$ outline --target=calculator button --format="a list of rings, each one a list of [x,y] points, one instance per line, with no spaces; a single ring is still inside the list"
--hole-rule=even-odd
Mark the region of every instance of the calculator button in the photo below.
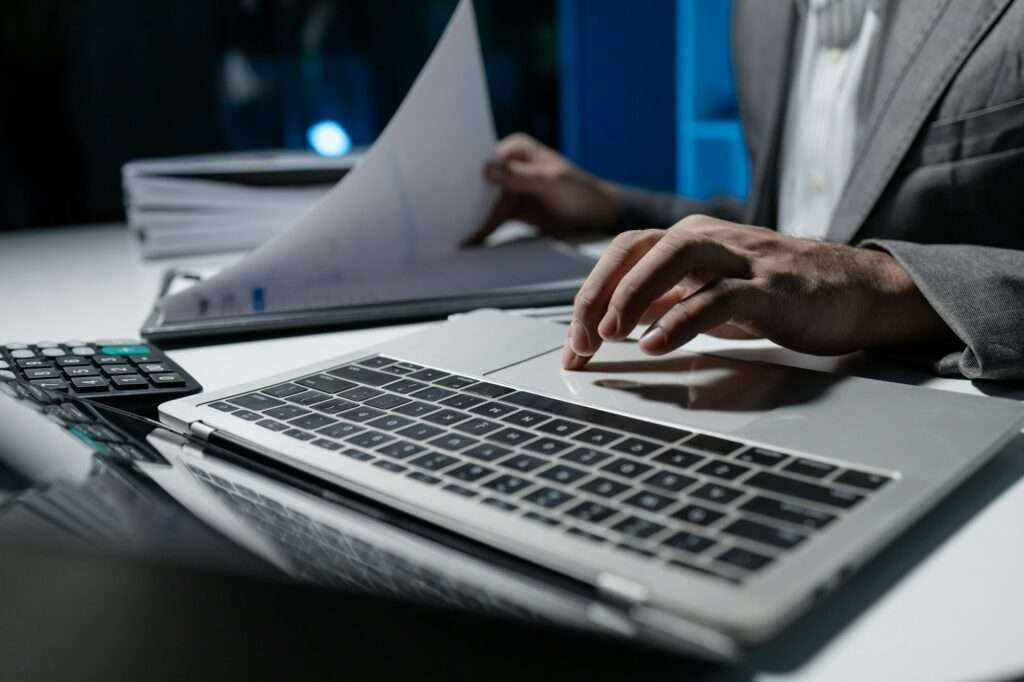
[[[38,349],[50,349],[57,348],[59,344],[55,342],[51,341],[41,341],[34,344]]]
[[[31,381],[31,384],[45,390],[66,390],[68,387],[67,383],[62,379],[58,378],[52,379],[39,379]]]
[[[144,363],[137,366],[145,373],[162,373],[170,371],[163,363]]]
[[[35,354],[33,351],[25,349],[21,349],[17,350],[14,350],[10,352],[11,357],[15,359],[23,359],[34,358]]]
[[[87,342],[80,340],[74,339],[66,341],[64,345],[70,347],[79,347],[88,346]]]
[[[42,354],[47,357],[62,357],[66,355],[65,351],[59,348],[45,348],[42,350]]]
[[[18,366],[23,369],[42,368],[47,368],[51,366],[51,362],[48,360],[37,358],[33,358],[31,359],[23,359],[17,361]]]
[[[0,361],[0,370],[6,370],[10,368],[10,364],[4,361]]]
[[[82,357],[74,356],[65,356],[56,358],[56,362],[60,367],[82,366],[89,365],[89,361]]]
[[[158,354],[146,354],[148,355],[128,356],[125,358],[136,364],[142,364],[162,362],[165,360]]]
[[[96,351],[90,347],[82,345],[84,346],[77,346],[72,348],[72,352],[74,355],[86,357],[96,355]]]
[[[136,356],[147,355],[151,353],[151,349],[147,346],[143,345],[105,345],[101,347],[101,352],[106,355],[115,356]]]
[[[135,368],[125,365],[108,365],[103,367],[103,372],[109,376],[137,374]]]
[[[49,368],[40,368],[36,369],[26,369],[25,372],[26,377],[30,380],[39,379],[51,379],[60,378],[57,370]]]
[[[106,380],[101,377],[94,376],[92,377],[78,377],[72,378],[72,384],[77,391],[83,392],[100,392],[105,391],[108,387]]]
[[[119,357],[106,355],[97,355],[93,357],[93,362],[100,365],[107,365],[124,364],[125,360]]]
[[[28,348],[27,344],[18,342],[11,343],[5,344],[5,348],[10,351],[23,350]]]
[[[150,380],[155,384],[159,386],[185,386],[185,381],[181,375],[176,373],[167,373],[165,374],[154,374],[150,376]]]
[[[15,374],[7,370],[0,370],[0,380],[7,381],[13,381],[17,378]]]
[[[127,375],[117,375],[112,377],[112,381],[116,388],[124,390],[146,388],[149,386],[148,382],[141,376],[137,374],[129,374]]]

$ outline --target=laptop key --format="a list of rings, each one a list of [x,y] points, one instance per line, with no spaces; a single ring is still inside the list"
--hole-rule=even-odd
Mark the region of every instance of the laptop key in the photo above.
[[[469,411],[482,416],[494,418],[499,418],[519,409],[512,406],[497,402],[489,402],[470,409]]]
[[[358,461],[369,461],[375,458],[371,455],[363,451],[353,448],[347,448],[340,453]]]
[[[662,545],[691,554],[700,554],[716,544],[715,541],[693,533],[685,531],[681,531],[673,535],[661,543]]]
[[[653,461],[661,463],[679,469],[687,469],[706,459],[702,456],[689,452],[681,450],[671,450],[654,456]]]
[[[527,410],[521,410],[505,417],[502,421],[524,427],[529,428],[535,427],[549,420],[549,417],[540,413]]]
[[[738,508],[742,511],[752,513],[812,529],[822,529],[835,519],[834,515],[802,505],[761,496],[757,496],[746,502]]]
[[[646,539],[651,537],[664,530],[666,526],[638,517],[632,516],[614,525],[613,529],[623,534],[640,539]]]
[[[429,445],[448,451],[458,451],[480,442],[476,440],[463,435],[450,433],[430,441]]]
[[[328,417],[317,414],[310,414],[296,419],[290,422],[295,427],[307,430],[316,430],[332,424],[336,421]]]
[[[574,496],[557,489],[549,487],[542,487],[522,498],[536,505],[551,509],[561,506],[574,499]]]
[[[620,458],[600,468],[604,471],[628,478],[634,478],[643,474],[651,470],[652,466],[627,458]]]
[[[610,498],[614,497],[631,487],[627,485],[607,478],[597,477],[580,486],[580,489],[603,497]]]
[[[345,391],[339,394],[340,397],[350,401],[359,402],[364,402],[380,396],[385,393],[380,390],[365,386],[359,386]]]
[[[605,446],[609,445],[621,439],[621,435],[613,432],[597,428],[591,428],[573,437],[577,441],[585,442],[592,445]]]
[[[891,480],[889,477],[879,474],[850,470],[846,470],[835,479],[835,482],[867,490],[877,490],[883,486]]]
[[[559,483],[567,485],[573,483],[587,475],[585,471],[564,465],[555,465],[539,473],[539,477]]]
[[[416,417],[420,417],[424,415],[438,410],[439,406],[434,404],[417,401],[413,401],[393,409],[394,412],[408,416]]]
[[[261,411],[281,406],[286,404],[282,401],[260,393],[253,393],[228,399],[227,402],[252,410]]]
[[[271,387],[263,390],[263,392],[276,398],[285,398],[302,392],[305,390],[303,387],[293,383],[287,383]]]
[[[242,419],[246,421],[253,422],[261,420],[264,417],[258,413],[243,409],[237,411],[232,414],[232,416]]]
[[[233,412],[237,408],[225,402],[215,402],[207,405],[206,406],[219,411],[227,413]]]
[[[425,416],[422,418],[427,421],[445,426],[451,426],[466,420],[471,416],[465,413],[449,409],[443,409]]]
[[[486,438],[505,444],[515,446],[520,446],[532,440],[535,436],[525,431],[509,427],[487,435]]]
[[[671,498],[651,492],[644,491],[635,494],[625,499],[624,503],[628,505],[652,512],[657,512],[672,504],[675,500]]]
[[[379,387],[395,381],[394,375],[367,368],[359,365],[349,365],[327,372],[332,376],[370,386]]]
[[[376,356],[361,361],[356,364],[370,368],[379,368],[396,362],[393,359],[382,356]]]
[[[431,402],[439,402],[457,395],[451,390],[437,386],[431,386],[412,394],[414,398]]]
[[[697,434],[688,440],[682,443],[683,446],[711,454],[718,455],[727,455],[732,453],[742,447],[741,443],[736,442],[704,434]]]
[[[797,458],[782,468],[782,470],[791,473],[810,478],[822,479],[834,472],[838,470],[838,466],[803,458]]]
[[[692,496],[722,505],[727,505],[744,494],[743,491],[723,485],[710,483],[704,485],[692,492]]]
[[[523,472],[529,472],[545,464],[545,460],[525,454],[520,454],[499,462],[499,466]]]
[[[575,506],[566,512],[569,515],[582,521],[598,524],[615,515],[618,511],[596,502],[587,501]]]
[[[326,393],[334,394],[356,387],[355,383],[324,374],[299,379],[296,383],[303,386],[325,392]]]
[[[312,413],[308,410],[294,405],[281,405],[283,406],[266,411],[266,415],[275,419],[286,421]]]
[[[320,430],[318,433],[329,438],[342,439],[365,430],[364,428],[355,424],[346,422],[341,422]]]
[[[513,393],[514,389],[509,388],[485,382],[477,382],[469,386],[465,387],[465,391],[488,398],[500,398],[506,395]]]
[[[477,464],[468,463],[461,466],[447,473],[447,475],[460,480],[468,482],[474,482],[478,480],[494,473],[494,470]]]
[[[390,410],[401,405],[408,403],[411,399],[403,396],[392,394],[384,394],[365,402],[366,405],[377,409]]]
[[[457,494],[463,497],[470,498],[477,497],[480,493],[471,489],[455,484],[449,484],[443,487],[443,490]]]
[[[773,467],[788,459],[787,455],[762,448],[753,447],[742,451],[734,457],[736,460],[755,464],[765,467]]]
[[[522,518],[551,527],[557,527],[561,525],[559,521],[545,515],[534,512],[528,512],[522,516]]]
[[[372,464],[376,467],[386,470],[393,473],[401,473],[407,470],[407,467],[395,463],[388,460],[378,460]]]
[[[313,434],[298,429],[292,428],[283,432],[285,435],[301,441],[309,441],[314,438]]]
[[[341,447],[341,445],[333,441],[322,438],[319,438],[312,441],[311,440],[311,444],[326,450],[333,451],[339,450]]]
[[[752,551],[737,547],[733,547],[717,557],[717,561],[741,568],[750,571],[756,571],[766,566],[772,562],[772,558]]]
[[[863,499],[862,495],[852,493],[767,472],[760,472],[745,481],[746,485],[777,494],[796,498],[816,503],[844,509],[852,508]]]
[[[392,372],[396,374],[409,374],[425,369],[421,366],[410,362],[399,361],[382,367],[384,371]]]
[[[646,456],[663,447],[659,444],[638,438],[631,437],[624,440],[613,446],[612,449],[617,451],[636,456]]]
[[[594,465],[611,457],[609,453],[585,447],[579,447],[561,456],[566,460],[585,465]]]
[[[375,419],[384,415],[385,413],[379,410],[363,406],[336,414],[339,417],[351,421],[362,423]]]
[[[402,379],[384,387],[389,391],[404,395],[412,394],[427,387],[428,385],[421,382],[410,379]]]
[[[426,368],[415,372],[409,375],[410,378],[426,382],[434,382],[449,377],[449,373],[434,369]]]
[[[425,452],[426,448],[418,444],[399,441],[397,441],[377,449],[383,454],[398,459],[404,459]]]
[[[569,421],[562,419],[553,419],[538,427],[538,430],[555,435],[562,436],[569,436],[585,428],[585,425],[578,423]]]
[[[488,488],[500,493],[508,495],[514,495],[533,484],[528,480],[511,475],[502,475],[485,483],[484,487]]]
[[[519,508],[515,505],[495,497],[488,497],[483,500],[484,504],[506,511],[515,511]]]
[[[528,450],[546,455],[554,455],[570,447],[570,443],[549,437],[541,437],[524,446]]]
[[[670,471],[660,471],[642,481],[646,485],[655,487],[672,492],[680,492],[694,483],[698,480],[689,476],[674,473]]]
[[[451,375],[443,379],[436,381],[436,384],[445,387],[457,390],[462,390],[476,383],[476,380],[467,377],[455,375]]]
[[[388,431],[392,431],[409,426],[414,423],[412,420],[402,416],[391,414],[388,414],[366,423],[369,426]]]
[[[474,418],[463,422],[454,427],[455,429],[471,435],[482,436],[496,429],[501,428],[501,424],[481,418]]]
[[[464,394],[456,394],[439,401],[442,405],[456,409],[468,410],[468,409],[482,404],[487,401],[481,397]]]
[[[372,449],[389,442],[395,440],[394,436],[383,432],[368,430],[347,438],[346,442],[357,447]]]
[[[441,483],[442,479],[418,471],[414,471],[408,475],[408,478],[413,479],[428,485],[435,485]]]
[[[335,398],[325,402],[319,403],[314,406],[316,411],[327,414],[332,415],[358,406],[357,404],[340,398]]]
[[[725,514],[696,504],[689,504],[672,514],[673,517],[680,520],[694,525],[703,526],[709,526],[725,516]]]
[[[488,443],[483,443],[463,452],[462,454],[484,461],[492,461],[509,454],[513,451],[512,450]]]
[[[430,452],[413,459],[410,463],[418,467],[432,471],[439,471],[459,462],[457,458],[435,452]]]
[[[307,406],[315,405],[326,401],[332,397],[327,394],[318,391],[308,390],[303,393],[294,395],[287,398],[289,401],[300,405]]]
[[[414,424],[414,425],[398,431],[398,435],[414,440],[420,441],[432,438],[444,432],[441,428],[425,424]]]
[[[790,549],[801,543],[807,537],[802,534],[749,520],[750,519],[739,519],[721,529],[724,533],[781,549]]]
[[[712,461],[697,469],[697,472],[725,480],[732,480],[750,471],[749,467],[744,466],[721,461]]]

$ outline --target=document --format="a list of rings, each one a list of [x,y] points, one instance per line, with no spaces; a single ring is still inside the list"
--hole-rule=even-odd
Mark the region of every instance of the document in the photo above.
[[[461,0],[440,40],[392,120],[358,164],[292,226],[232,266],[209,279],[160,301],[157,306],[165,322],[356,304],[384,294],[427,295],[428,291],[468,285],[474,271],[485,281],[493,269],[495,256],[486,257],[492,268],[451,266],[460,244],[482,226],[497,200],[497,190],[484,180],[481,169],[494,152],[496,139],[472,1]],[[495,287],[506,286],[510,277],[523,285],[523,278],[539,274],[533,266],[514,276],[507,271],[492,282]],[[553,271],[561,278],[578,277],[581,259],[575,258],[575,267]]]

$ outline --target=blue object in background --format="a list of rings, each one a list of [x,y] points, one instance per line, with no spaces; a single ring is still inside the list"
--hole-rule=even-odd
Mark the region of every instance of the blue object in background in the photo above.
[[[350,136],[341,124],[330,119],[313,124],[307,131],[307,140],[311,148],[318,154],[322,156],[340,156],[349,152],[353,146]]]
[[[639,0],[627,3],[615,0],[558,0],[558,26],[562,149],[568,157],[591,172],[627,184],[672,191],[700,199],[722,193],[743,197],[748,192],[748,163],[737,113],[729,50],[731,5],[730,0]]]

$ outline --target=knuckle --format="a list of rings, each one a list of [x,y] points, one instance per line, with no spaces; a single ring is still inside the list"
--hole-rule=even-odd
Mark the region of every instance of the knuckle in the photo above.
[[[577,293],[574,299],[574,309],[579,312],[588,310],[593,307],[595,300],[594,295],[589,290],[581,289]]]

